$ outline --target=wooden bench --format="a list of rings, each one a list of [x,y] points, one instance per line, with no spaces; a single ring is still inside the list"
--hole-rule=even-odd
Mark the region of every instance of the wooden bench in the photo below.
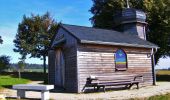
[[[133,85],[136,85],[138,90],[139,88],[139,83],[142,81],[137,80],[137,78],[141,77],[143,82],[143,76],[141,75],[136,75],[138,76],[134,76],[133,80],[127,80],[125,76],[122,80],[122,78],[118,80],[119,79],[113,79],[112,77],[108,76],[103,76],[105,77],[100,76],[90,77],[87,78],[86,83],[82,90],[83,92],[86,86],[87,87],[94,87],[94,90],[96,90],[97,88],[97,92],[102,86],[104,93],[105,91],[106,86],[114,86],[125,85],[125,87],[130,89]],[[106,81],[103,81],[104,80]]]
[[[28,84],[19,84],[17,85],[13,85],[13,89],[17,90],[17,97],[20,98],[25,98],[25,91],[41,91],[41,100],[49,100],[49,90],[54,89],[54,86],[52,85],[40,85],[36,84],[38,85]]]

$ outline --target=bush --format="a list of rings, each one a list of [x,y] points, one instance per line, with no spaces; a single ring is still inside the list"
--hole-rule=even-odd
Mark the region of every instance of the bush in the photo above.
[[[8,56],[2,55],[4,56],[0,56],[0,72],[4,71],[4,70],[9,68],[10,64],[9,61],[10,63],[10,57]]]

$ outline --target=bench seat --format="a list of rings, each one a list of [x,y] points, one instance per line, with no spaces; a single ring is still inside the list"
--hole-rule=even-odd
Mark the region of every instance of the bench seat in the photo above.
[[[35,90],[40,91],[44,90],[44,91],[53,89],[55,87],[52,85],[44,85],[34,84],[36,85],[30,84],[17,84],[19,85],[15,85],[14,84],[13,89],[18,89],[31,90]]]
[[[115,86],[124,85],[128,88],[131,88],[134,84],[138,87],[136,88],[139,89],[139,81],[119,81],[117,82],[102,82],[97,84],[97,90],[99,90],[101,86],[102,88],[103,86],[103,90],[105,93],[105,87],[108,86]]]
[[[54,85],[42,85],[34,84],[36,85],[32,84],[20,84],[16,85],[13,85],[13,89],[17,90],[17,97],[20,98],[25,98],[25,91],[41,91],[41,100],[49,100],[49,90],[54,89]]]

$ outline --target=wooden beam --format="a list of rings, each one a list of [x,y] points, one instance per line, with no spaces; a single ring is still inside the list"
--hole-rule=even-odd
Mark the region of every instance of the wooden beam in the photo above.
[[[152,71],[153,81],[153,85],[156,85],[156,79],[155,66],[155,62],[154,53],[152,56]]]

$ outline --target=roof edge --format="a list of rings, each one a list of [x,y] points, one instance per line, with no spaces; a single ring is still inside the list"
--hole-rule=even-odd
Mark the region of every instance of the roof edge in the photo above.
[[[108,45],[121,46],[133,47],[137,47],[150,48],[160,48],[157,46],[152,46],[140,45],[136,44],[135,46],[135,44],[121,43],[117,43],[113,42],[115,43],[111,42],[113,43],[109,42],[95,41],[82,40],[79,42],[84,43],[91,44],[95,44]]]
[[[78,40],[78,41],[82,41],[77,37],[71,32],[66,28],[62,25],[64,24],[60,24],[61,29],[62,28],[72,36]]]

